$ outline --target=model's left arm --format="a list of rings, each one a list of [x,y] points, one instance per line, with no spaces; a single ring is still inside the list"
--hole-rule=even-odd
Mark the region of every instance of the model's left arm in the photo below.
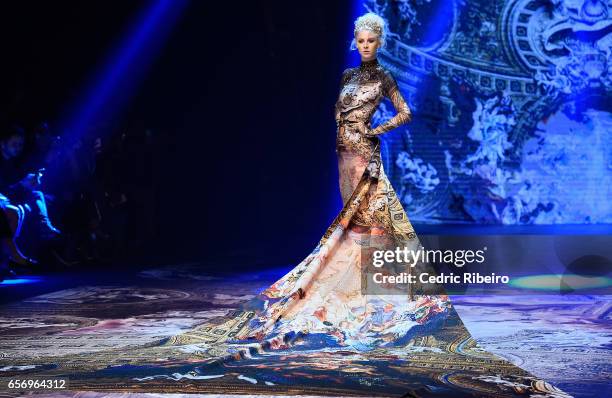
[[[366,132],[366,136],[376,136],[398,127],[408,122],[412,119],[412,115],[410,109],[402,95],[395,79],[390,72],[386,71],[384,75],[383,80],[383,89],[384,95],[390,99],[397,113],[394,117],[379,125],[377,127]]]

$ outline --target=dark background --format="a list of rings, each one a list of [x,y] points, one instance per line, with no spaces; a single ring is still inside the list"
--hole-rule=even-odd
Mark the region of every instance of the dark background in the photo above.
[[[337,96],[341,71],[347,64],[352,27],[351,2],[307,2],[257,1],[241,3],[190,1],[142,80],[119,114],[105,124],[107,134],[140,134],[144,131],[153,136],[154,145],[143,152],[134,139],[130,161],[122,165],[123,178],[134,186],[146,185],[146,198],[132,198],[132,211],[140,212],[124,233],[127,245],[139,243],[139,256],[145,261],[168,262],[199,261],[212,266],[219,264],[255,266],[267,264],[296,264],[312,250],[341,206],[337,183],[333,106]],[[126,30],[148,2],[91,1],[85,2],[51,2],[25,1],[0,5],[1,69],[0,112],[3,120],[31,128],[44,119],[56,124],[68,115],[96,70],[125,39]]]

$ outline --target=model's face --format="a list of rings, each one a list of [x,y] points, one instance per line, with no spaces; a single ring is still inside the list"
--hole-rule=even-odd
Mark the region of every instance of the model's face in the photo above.
[[[23,149],[24,145],[24,138],[19,135],[15,135],[17,136],[12,136],[7,139],[1,143],[1,148],[3,153],[6,158],[14,158],[20,155]]]
[[[380,46],[380,40],[378,35],[368,30],[363,30],[358,32],[355,38],[356,45],[359,52],[363,61],[368,61],[376,58],[377,51]]]

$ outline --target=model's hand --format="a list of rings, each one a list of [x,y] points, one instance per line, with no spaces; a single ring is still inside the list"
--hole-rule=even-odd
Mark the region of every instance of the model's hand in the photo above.
[[[378,136],[380,134],[376,128],[374,129],[368,128],[366,125],[363,133],[365,137],[369,137],[370,138]]]
[[[367,129],[365,133],[363,134],[367,137],[376,137],[378,134],[375,129]]]
[[[363,122],[358,122],[356,128],[357,126],[357,129],[362,135],[366,137],[370,137],[371,136],[371,132],[372,130],[368,128],[368,126]]]

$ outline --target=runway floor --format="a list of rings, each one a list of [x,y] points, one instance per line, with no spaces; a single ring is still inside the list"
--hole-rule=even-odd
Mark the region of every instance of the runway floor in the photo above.
[[[134,379],[158,376],[162,369],[168,369],[165,374],[186,377],[185,358],[191,358],[187,348],[183,346],[181,356],[171,357],[163,351],[152,350],[164,339],[191,329],[213,317],[230,313],[234,308],[285,273],[289,267],[273,268],[263,272],[212,274],[203,272],[197,263],[144,269],[130,274],[116,269],[104,272],[73,272],[4,282],[0,287],[3,303],[0,307],[0,379],[31,378],[48,372],[72,374],[68,391],[55,392],[56,396],[114,396],[111,392],[121,390],[126,372]],[[492,296],[454,296],[452,300],[456,311],[472,336],[460,341],[453,355],[468,357],[476,352],[475,344],[576,397],[594,397],[611,396],[611,318],[612,300],[611,296],[571,295]],[[359,396],[355,386],[335,389],[325,386],[325,378],[335,371],[335,378],[347,371],[345,363],[342,372],[330,365],[319,375],[303,375],[313,383],[313,388],[292,391],[288,386],[280,389],[283,379],[276,379],[274,383],[235,373],[226,391],[212,390],[220,395],[235,393],[267,395],[266,386],[277,385],[273,394],[286,395],[299,392],[303,396]],[[183,391],[172,378],[165,377],[163,388],[139,389],[129,384],[130,392],[163,392],[180,394],[203,392],[195,386]],[[363,358],[353,358],[350,363],[355,364],[355,384],[367,389],[364,380],[370,380],[373,396],[385,396],[385,389],[377,390],[375,380],[364,377]],[[402,379],[402,371],[388,366],[389,383]],[[431,343],[429,353],[415,352],[415,358],[436,358],[435,343]],[[76,393],[93,376],[100,384],[99,392],[92,386],[85,388],[88,392]],[[128,368],[140,355],[148,365],[147,369]],[[300,373],[294,369],[289,384],[295,386]],[[123,365],[116,356],[127,352]],[[321,363],[326,358],[318,358],[313,364]],[[253,390],[256,383],[262,386],[261,390]],[[239,383],[249,386],[243,391]],[[318,376],[323,384],[315,382]]]

